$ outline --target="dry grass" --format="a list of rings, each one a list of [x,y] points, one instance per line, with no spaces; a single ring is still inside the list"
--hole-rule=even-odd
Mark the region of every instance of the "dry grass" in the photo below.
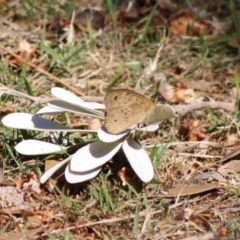
[[[92,180],[81,184],[69,185],[61,178],[40,187],[40,194],[30,190],[29,198],[34,210],[32,214],[14,209],[1,209],[0,231],[2,239],[167,239],[240,239],[239,218],[240,171],[230,167],[232,171],[227,174],[214,175],[220,167],[228,162],[219,160],[239,145],[238,135],[238,107],[233,111],[226,111],[222,109],[199,109],[179,116],[178,120],[165,121],[155,133],[139,135],[139,139],[144,147],[149,153],[156,171],[155,179],[145,186],[132,177],[133,173],[122,152],[115,156],[112,162],[107,164],[99,176]],[[62,85],[53,79],[49,73],[75,89],[83,96],[104,96],[108,88],[126,88],[135,90],[150,97],[165,101],[159,94],[159,86],[163,78],[175,88],[192,89],[200,100],[211,101],[238,102],[231,93],[239,87],[239,63],[233,59],[237,54],[238,49],[229,47],[226,41],[236,34],[233,27],[216,37],[208,39],[203,36],[191,37],[173,37],[169,35],[160,43],[164,35],[164,28],[148,28],[144,25],[133,29],[128,36],[130,40],[123,37],[132,24],[125,25],[120,22],[114,30],[109,19],[103,30],[96,31],[87,28],[76,33],[73,44],[66,45],[66,40],[60,40],[62,35],[51,32],[47,26],[45,44],[50,47],[33,57],[33,63],[44,70],[48,75],[33,68],[24,71],[24,67],[12,66],[8,53],[1,48],[1,60],[0,67],[2,84],[16,90],[30,93],[26,83],[28,83],[35,97],[49,97],[51,87]],[[81,10],[76,1],[55,1],[50,4],[46,1],[29,1],[6,2],[1,8],[3,20],[0,24],[0,45],[13,52],[16,46],[15,39],[24,39],[39,49],[43,40],[43,30],[44,18],[49,24],[56,15],[61,19],[70,18],[73,10],[78,12],[88,6],[100,6],[106,12],[107,6],[99,1],[81,1]],[[1,158],[5,161],[4,182],[15,183],[27,178],[33,178],[33,171],[36,177],[44,171],[41,157],[33,157],[27,158],[16,153],[14,146],[23,139],[36,137],[33,132],[16,132],[1,126]],[[2,100],[2,117],[9,112],[28,112],[35,113],[40,107],[33,106],[29,100],[3,95]],[[208,17],[213,15],[223,22],[227,21],[221,15],[227,16],[231,23],[231,14],[226,1],[220,1],[219,6],[226,6],[214,15],[214,11],[208,12]],[[131,172],[126,174],[133,182],[132,186],[123,186],[117,173],[125,166]],[[186,195],[163,196],[172,189],[176,188],[181,190],[185,186],[196,186],[194,190],[189,190]],[[218,184],[207,191],[200,188],[210,183]],[[163,46],[157,58],[155,67],[150,71],[160,45]],[[96,136],[81,136],[75,142]],[[146,38],[140,38],[147,28],[148,33]],[[45,158],[60,159],[61,156],[48,156]],[[67,119],[57,119],[66,124]],[[21,186],[19,191],[29,191]],[[193,1],[192,5],[197,7],[197,1]],[[239,159],[236,153],[235,161]],[[119,10],[119,5],[114,6]]]

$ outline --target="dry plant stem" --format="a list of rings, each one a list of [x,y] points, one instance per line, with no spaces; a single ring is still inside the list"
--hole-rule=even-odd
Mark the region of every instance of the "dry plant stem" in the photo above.
[[[43,98],[39,97],[34,97],[24,93],[17,91],[13,89],[11,89],[5,86],[0,83],[0,95],[3,94],[7,94],[15,96],[22,97],[29,99],[37,104],[45,104],[53,100],[56,100],[56,98],[47,97]],[[88,96],[84,96],[80,98],[83,99],[81,100],[88,102],[103,102],[103,97]]]
[[[186,105],[172,105],[172,106],[176,111],[179,115],[183,115],[191,111],[198,109],[206,108],[217,109],[223,109],[230,112],[234,110],[235,106],[233,103],[223,102],[193,102],[193,103]]]
[[[73,87],[68,84],[64,82],[60,79],[48,72],[32,63],[28,62],[27,63],[27,64],[39,72],[45,75],[56,82],[56,83],[60,84],[65,87],[69,89],[76,94],[80,96],[81,96],[85,95],[83,94]],[[0,49],[1,49],[6,52],[13,56],[24,63],[26,60],[20,57],[11,51],[0,44]]]

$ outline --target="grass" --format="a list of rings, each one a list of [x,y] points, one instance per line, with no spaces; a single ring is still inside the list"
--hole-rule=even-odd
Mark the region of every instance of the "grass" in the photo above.
[[[184,185],[204,184],[208,181],[194,178],[195,175],[215,171],[221,166],[217,159],[208,156],[223,156],[234,148],[226,147],[230,136],[238,138],[238,126],[239,106],[233,112],[227,112],[221,109],[203,109],[190,112],[176,120],[165,121],[157,132],[139,135],[139,140],[147,150],[153,163],[156,173],[153,181],[145,185],[135,178],[122,152],[115,156],[113,161],[108,163],[97,177],[85,183],[71,185],[60,179],[51,183],[41,186],[41,197],[34,195],[30,196],[41,210],[53,210],[52,220],[46,221],[42,220],[39,225],[44,225],[44,229],[32,235],[36,239],[108,239],[191,239],[190,236],[201,239],[209,233],[213,234],[208,239],[213,239],[214,235],[220,237],[220,230],[226,228],[230,233],[220,239],[238,239],[240,235],[239,228],[239,212],[231,212],[239,203],[239,172],[226,176],[226,182],[220,182],[219,189],[184,197],[165,198],[161,195],[176,187]],[[153,6],[149,14],[133,24],[124,24],[118,21],[116,14],[118,7],[113,1],[107,0],[104,6],[109,15],[111,28],[100,33],[88,26],[84,32],[78,33],[73,46],[68,46],[65,41],[60,41],[58,35],[49,31],[46,23],[58,15],[63,19],[71,16],[71,9],[78,9],[77,3],[73,1],[59,3],[55,1],[38,1],[39,4],[29,0],[16,2],[18,11],[9,21],[21,26],[21,30],[13,30],[9,24],[2,25],[8,34],[1,38],[1,44],[8,48],[14,45],[14,38],[22,38],[39,47],[41,60],[44,64],[45,70],[77,89],[84,95],[95,96],[103,96],[108,91],[115,88],[123,88],[136,89],[147,96],[154,98],[159,95],[157,74],[161,73],[176,87],[184,85],[188,88],[194,88],[199,98],[207,100],[225,101],[229,102],[233,100],[229,92],[234,86],[239,100],[239,70],[237,61],[223,62],[223,58],[238,55],[239,49],[231,49],[226,42],[234,35],[239,42],[239,26],[236,12],[237,6],[231,0],[228,13],[232,20],[234,28],[214,39],[209,39],[202,35],[198,38],[172,38],[167,32],[165,40],[161,41],[165,32],[159,27],[152,27],[151,22],[158,7]],[[48,135],[30,131],[17,131],[1,126],[0,144],[2,157],[5,163],[4,181],[13,183],[25,178],[35,170],[40,173],[44,172],[42,163],[47,159],[64,159],[68,154],[32,157],[22,156],[15,151],[14,146],[23,139],[34,138],[46,138]],[[1,55],[0,69],[1,73],[0,83],[33,96],[49,97],[51,87],[60,85],[49,77],[24,65],[20,68],[9,65],[5,53]],[[31,229],[26,223],[32,224],[33,220],[26,220],[19,214],[11,213],[11,218],[1,218],[0,223],[1,235],[3,239],[8,239],[16,233]],[[194,130],[195,136],[200,137],[205,134],[210,142],[218,143],[220,147],[209,146],[205,153],[199,144],[192,146],[189,139],[190,131],[181,136],[179,129],[191,120],[199,121],[199,125]],[[35,113],[39,108],[26,99],[1,95],[1,108],[12,107],[12,112],[28,112]],[[129,169],[132,183],[124,186],[118,175],[123,166]],[[95,135],[82,136],[77,133],[67,138],[69,144],[95,139]],[[195,212],[207,208],[205,219],[211,226],[210,233],[204,225],[199,224],[202,215]],[[73,115],[64,115],[53,118],[67,125],[77,118]],[[40,20],[43,27],[41,31],[36,31],[36,36],[32,36],[32,20],[39,24]],[[11,5],[7,2],[3,7],[3,19],[12,11]],[[186,208],[192,209],[196,215],[191,215],[192,221],[186,219]],[[180,65],[184,69],[182,74],[173,74],[172,69]],[[145,74],[150,66],[150,58],[155,64],[152,72]],[[198,5],[193,1],[186,1],[185,4]],[[81,6],[88,6],[89,2],[83,1]],[[234,141],[233,146],[238,146],[238,141]],[[189,153],[188,157],[180,153]],[[52,7],[48,8],[50,2]]]

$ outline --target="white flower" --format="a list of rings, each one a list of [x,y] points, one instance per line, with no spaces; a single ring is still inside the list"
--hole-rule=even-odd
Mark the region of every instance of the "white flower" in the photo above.
[[[107,132],[103,126],[98,131],[99,140],[86,145],[70,156],[44,173],[41,177],[40,182],[44,183],[60,168],[64,165],[67,164],[65,171],[66,180],[70,183],[82,182],[95,177],[101,170],[103,165],[108,161],[122,148],[131,166],[140,179],[144,182],[148,182],[152,180],[154,173],[153,167],[150,158],[140,144],[131,138],[131,130],[129,129],[119,134],[114,135]],[[104,119],[103,113],[94,109],[104,109],[104,105],[96,103],[87,103],[83,101],[75,95],[61,88],[52,88],[52,94],[59,99],[52,101],[47,106],[40,110],[37,114],[41,114],[45,113],[52,114],[58,114],[65,111],[73,112],[85,116],[91,116],[97,118]],[[12,113],[3,118],[2,121],[4,125],[12,128],[32,130],[58,132],[74,132],[78,131],[84,133],[97,133],[97,131],[72,129],[62,125],[34,115],[26,113]],[[68,150],[68,148],[63,146],[37,140],[24,140],[15,147],[18,152],[24,155],[42,155],[55,153]],[[154,131],[158,128],[158,124],[153,124],[139,130],[145,131]],[[175,115],[174,110],[171,108],[173,118]]]

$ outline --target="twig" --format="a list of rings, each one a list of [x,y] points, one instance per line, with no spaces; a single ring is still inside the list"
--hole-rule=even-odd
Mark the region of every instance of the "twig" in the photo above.
[[[56,100],[56,98],[46,97],[40,98],[42,97],[34,97],[29,95],[7,87],[0,83],[0,96],[3,94],[13,95],[14,96],[23,97],[28,99],[34,102],[38,105],[39,104],[45,104],[53,100]],[[81,100],[88,102],[103,102],[103,97],[88,96],[84,96],[80,98],[83,99]]]
[[[179,115],[183,115],[187,113],[188,112],[198,109],[206,108],[217,109],[223,109],[230,112],[234,110],[235,106],[233,103],[223,102],[219,102],[215,101],[217,102],[197,102],[191,103],[187,105],[172,105],[172,106],[176,111]]]
[[[80,92],[76,89],[70,85],[66,83],[60,79],[48,72],[43,69],[32,63],[27,61],[27,63],[28,65],[36,70],[41,73],[45,75],[56,82],[56,83],[60,84],[65,87],[69,89],[76,94],[80,96],[83,96],[84,94]],[[13,56],[24,63],[26,60],[12,52],[12,51],[6,48],[2,45],[0,43],[0,49],[1,49],[9,54]]]

